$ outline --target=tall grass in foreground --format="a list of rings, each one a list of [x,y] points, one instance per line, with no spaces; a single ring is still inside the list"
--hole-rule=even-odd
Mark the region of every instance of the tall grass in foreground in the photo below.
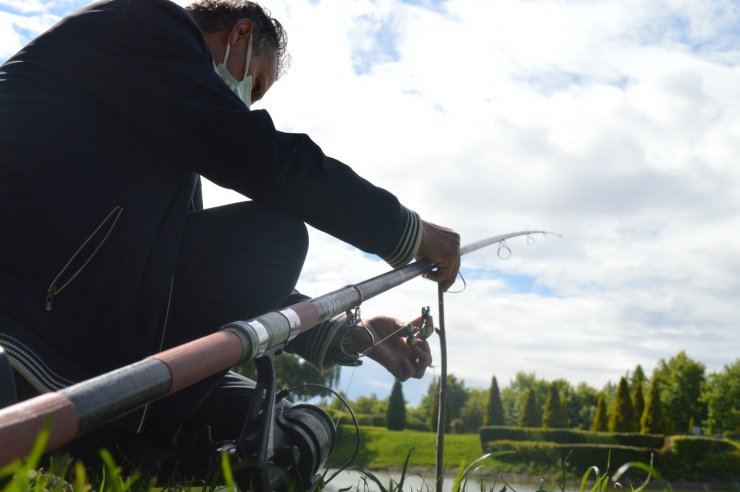
[[[100,451],[104,466],[94,485],[88,480],[87,473],[82,463],[69,460],[51,463],[48,470],[38,468],[49,434],[48,430],[43,430],[39,436],[29,457],[25,460],[19,459],[0,469],[0,492],[126,492],[132,490],[145,490],[149,488],[136,473],[127,477],[121,475],[120,469],[106,450]],[[604,492],[609,486],[639,492],[645,489],[653,477],[663,490],[672,491],[671,487],[650,464],[632,462],[621,466],[613,476],[609,477],[608,470],[602,473],[594,466],[588,469],[581,478],[578,492]],[[466,465],[462,463],[458,469],[452,488],[453,492],[463,492],[477,490],[481,492],[523,492],[512,487],[501,475],[491,480],[484,478],[493,474],[485,468],[485,462],[489,459],[508,454],[515,451],[500,451],[486,454]],[[406,456],[398,482],[391,479],[386,487],[374,473],[355,468],[362,476],[355,489],[347,488],[342,491],[368,492],[373,486],[382,492],[403,492],[409,473],[409,462],[414,451],[413,447]],[[228,456],[224,454],[221,461],[223,485],[215,489],[224,492],[237,491]],[[537,492],[566,492],[566,459],[561,466],[561,478],[546,488],[543,479]],[[648,476],[637,489],[630,484],[626,488],[618,481],[630,470],[638,470]],[[173,483],[158,490],[189,491],[193,490],[202,491],[214,490],[215,487],[204,487]],[[427,484],[422,478],[422,485],[417,489],[407,488],[411,492],[436,491],[436,483]],[[477,484],[470,486],[472,480],[477,480]]]

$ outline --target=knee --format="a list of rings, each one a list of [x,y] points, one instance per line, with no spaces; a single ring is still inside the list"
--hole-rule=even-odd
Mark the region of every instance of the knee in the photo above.
[[[294,216],[289,216],[289,225],[287,226],[291,231],[291,237],[294,237],[294,249],[296,256],[304,260],[307,254],[309,242],[309,238],[307,228],[304,222],[300,219]]]

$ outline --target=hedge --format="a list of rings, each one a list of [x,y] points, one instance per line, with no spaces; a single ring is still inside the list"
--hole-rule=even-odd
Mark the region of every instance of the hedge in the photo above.
[[[679,480],[734,484],[736,470],[740,470],[740,445],[730,440],[688,436],[672,436],[667,439],[667,445],[657,452],[645,447],[603,443],[562,443],[539,441],[523,441],[518,439],[526,438],[534,439],[548,435],[541,429],[524,429],[500,428],[495,431],[488,427],[486,432],[481,432],[481,437],[509,435],[517,439],[488,440],[483,445],[484,452],[511,450],[516,453],[495,458],[499,461],[516,465],[533,469],[560,464],[570,452],[565,469],[581,475],[591,466],[597,466],[602,472],[606,470],[607,459],[610,459],[610,470],[613,471],[623,464],[631,461],[650,462],[650,455],[654,452],[654,464],[663,477],[671,481]],[[600,433],[576,432],[576,439],[584,435],[595,434],[615,438],[613,433]],[[560,439],[563,434],[556,434]]]
[[[632,446],[600,444],[562,444],[550,442],[535,442],[503,440],[490,443],[485,451],[515,451],[515,453],[497,457],[496,460],[508,463],[527,464],[552,464],[559,465],[567,456],[566,469],[580,475],[586,471],[589,467],[596,466],[603,472],[607,470],[607,464],[609,464],[609,470],[613,471],[623,464],[632,461],[650,462],[651,450]]]
[[[564,444],[601,444],[618,445],[658,449],[664,446],[665,436],[654,434],[620,433],[593,432],[574,429],[524,428],[501,426],[488,426],[481,427],[479,432],[483,450],[489,442],[503,440],[548,442]]]
[[[740,446],[730,440],[705,437],[683,436],[671,436],[667,448],[661,452],[661,460],[665,462],[671,474],[685,480],[704,480],[710,476],[714,481],[720,481],[729,483],[737,479],[734,475],[740,468]]]

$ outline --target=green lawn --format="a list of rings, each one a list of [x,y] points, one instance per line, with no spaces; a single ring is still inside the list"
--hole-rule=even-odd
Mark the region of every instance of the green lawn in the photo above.
[[[414,449],[410,462],[411,467],[435,467],[436,451],[436,433],[407,430],[403,431],[390,431],[384,428],[361,426],[362,436],[359,455],[353,464],[368,469],[401,468],[410,449]],[[447,434],[445,440],[445,465],[448,470],[455,470],[463,462],[467,464],[483,455],[478,434]],[[339,466],[351,457],[356,445],[354,426],[345,425],[341,427],[337,447],[329,460],[329,466]]]

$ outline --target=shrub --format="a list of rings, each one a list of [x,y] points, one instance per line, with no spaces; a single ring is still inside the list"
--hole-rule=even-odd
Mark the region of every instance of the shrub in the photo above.
[[[609,444],[562,444],[547,442],[498,441],[489,444],[488,451],[515,451],[515,453],[495,458],[496,460],[508,463],[525,465],[534,464],[541,467],[545,464],[558,464],[567,458],[564,468],[580,475],[592,466],[596,465],[602,470],[606,469],[607,463],[611,463],[612,471],[623,464],[632,461],[650,462],[651,450],[632,446],[624,446]]]
[[[481,427],[479,432],[482,445],[485,450],[487,442],[501,440],[524,441],[542,441],[566,444],[586,443],[595,444],[611,444],[641,447],[653,449],[663,448],[665,436],[656,434],[618,433],[593,432],[574,429],[519,428],[500,426]]]
[[[723,482],[730,482],[734,480],[733,471],[740,469],[740,447],[731,441],[704,437],[680,436],[672,436],[669,440],[669,445],[661,452],[661,460],[665,463],[666,471],[665,475],[675,479],[692,480],[706,480],[708,476],[712,481]]]
[[[737,444],[733,443],[732,441],[707,437],[679,436],[671,436],[668,440],[668,447],[680,460],[690,462],[699,461],[703,457],[710,454],[732,452],[740,449]]]

